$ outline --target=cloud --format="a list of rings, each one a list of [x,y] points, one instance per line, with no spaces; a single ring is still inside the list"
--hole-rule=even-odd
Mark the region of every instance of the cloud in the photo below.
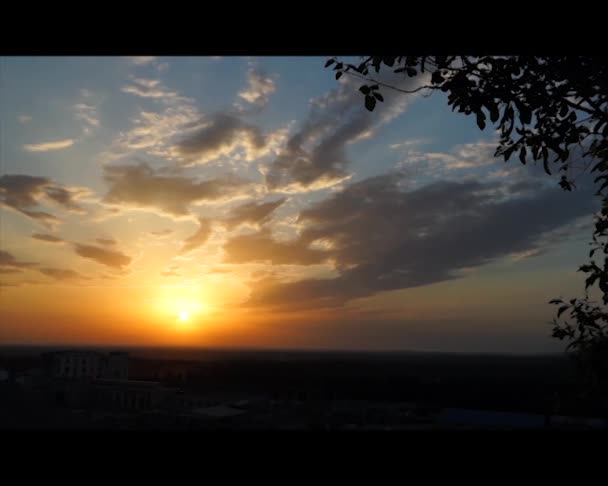
[[[238,148],[244,149],[246,161],[251,161],[268,153],[270,139],[262,133],[258,127],[247,123],[235,116],[225,113],[216,113],[203,123],[202,127],[184,137],[175,144],[176,154],[189,163],[205,163],[229,154]]]
[[[74,271],[69,269],[51,268],[40,268],[39,271],[43,274],[53,278],[60,281],[73,279],[80,278],[85,278],[78,273]]]
[[[432,139],[428,138],[420,138],[418,139],[412,139],[406,140],[402,142],[389,145],[389,148],[394,149],[401,149],[419,145],[427,144],[432,142]]]
[[[87,193],[87,189],[79,188],[66,188],[45,177],[6,174],[0,177],[0,206],[10,208],[48,225],[58,222],[58,218],[51,214],[37,210],[41,201],[50,202],[68,211],[81,212],[82,208],[75,202],[79,197]]]
[[[0,249],[0,268],[2,268],[6,271],[3,273],[9,273],[6,269],[18,269],[16,270],[25,269],[37,265],[37,263],[17,260],[13,255],[6,251]]]
[[[61,238],[57,237],[53,235],[47,234],[45,234],[35,233],[31,235],[31,238],[36,239],[42,241],[53,243],[62,243],[65,241]]]
[[[104,180],[109,184],[109,191],[103,199],[106,203],[156,209],[173,216],[184,216],[189,214],[189,206],[197,202],[226,200],[236,196],[249,183],[234,176],[198,181],[190,177],[161,175],[145,163],[141,163],[137,165],[109,166],[104,167]]]
[[[362,82],[346,77],[335,90],[322,97],[312,100],[309,115],[298,131],[288,141],[286,146],[269,166],[264,168],[266,183],[269,189],[284,192],[301,192],[329,187],[349,178],[348,168],[350,164],[345,149],[349,144],[371,136],[375,128],[390,121],[404,111],[407,105],[415,96],[398,94],[390,90],[385,93],[385,103],[380,103],[374,113],[370,113],[364,108],[361,95],[357,89]],[[425,82],[424,78],[406,78],[398,77],[392,81],[399,88],[412,89]]]
[[[153,231],[149,232],[150,235],[160,237],[166,236],[173,233],[173,230],[168,228],[163,230]]]
[[[238,117],[244,113],[234,109],[204,116],[195,105],[193,101],[163,87],[158,79],[132,78],[133,83],[126,91],[146,97],[162,99],[167,106],[159,112],[141,111],[132,121],[134,126],[128,131],[119,135],[112,143],[109,150],[99,155],[100,162],[105,163],[130,156],[135,152],[143,152],[148,155],[160,157],[167,161],[173,161],[182,166],[188,166],[210,162],[223,156],[231,155],[231,161],[244,159],[249,162],[275,152],[279,145],[284,143],[287,132],[285,128],[265,134],[256,126],[245,122]]]
[[[104,246],[112,246],[117,244],[117,243],[114,239],[110,238],[96,238],[95,241],[99,244],[100,244]]]
[[[162,84],[160,80],[143,78],[131,77],[132,84],[121,87],[121,91],[141,97],[146,98],[161,99],[167,101],[172,101],[180,98],[177,92],[171,91]]]
[[[250,65],[247,75],[249,84],[247,88],[239,93],[238,96],[248,102],[250,106],[246,108],[238,104],[236,108],[247,114],[252,108],[254,112],[260,111],[268,104],[270,97],[276,90],[275,82],[271,77],[267,75],[255,65]]]
[[[4,267],[0,266],[0,274],[19,273],[23,272],[22,271],[22,269],[15,267]]]
[[[182,276],[178,273],[173,271],[163,271],[162,273],[161,271],[161,276],[166,277],[177,277]]]
[[[78,103],[73,106],[74,114],[74,118],[78,121],[82,121],[84,126],[83,130],[85,134],[89,134],[92,129],[99,127],[100,123],[96,105],[84,103]]]
[[[121,133],[112,143],[109,150],[103,153],[99,157],[100,162],[104,163],[131,156],[138,151],[150,155],[159,156],[167,160],[171,160],[177,157],[174,147],[174,138],[188,133],[200,126],[201,113],[190,103],[184,101],[180,98],[176,103],[166,106],[159,112],[142,111],[131,120],[133,127],[125,133]]]
[[[225,256],[224,263],[268,262],[274,264],[289,264],[308,265],[325,262],[330,256],[324,251],[309,248],[307,244],[299,240],[283,242],[274,240],[269,229],[264,229],[256,233],[237,236],[227,241],[224,247]]]
[[[62,140],[49,142],[45,142],[34,144],[25,144],[23,147],[25,151],[32,152],[44,152],[63,149],[71,147],[75,143],[75,139],[66,139]]]
[[[29,123],[31,120],[32,122],[32,117],[28,115],[19,115],[17,118],[19,122],[19,123],[24,124]]]
[[[195,233],[184,241],[181,249],[179,254],[183,254],[191,251],[205,244],[209,238],[211,234],[211,223],[204,218],[199,218],[199,224],[200,226],[196,233]]]
[[[271,201],[263,203],[259,203],[253,202],[244,204],[233,209],[230,213],[228,217],[223,220],[223,222],[230,230],[242,224],[248,223],[253,224],[262,224],[267,222],[273,212],[286,201],[286,198],[282,198],[275,201]]]
[[[457,145],[454,149],[447,153],[441,152],[420,152],[413,150],[408,153],[406,160],[402,166],[412,163],[421,162],[441,165],[444,170],[469,169],[478,167],[496,162],[498,160],[493,156],[497,146],[497,141],[479,141],[481,142]]]
[[[90,245],[74,243],[74,250],[80,257],[91,259],[101,264],[117,269],[121,270],[132,262],[132,258],[124,254],[119,251],[106,249],[101,247]]]
[[[353,299],[372,295],[378,292],[431,284],[460,277],[462,270],[482,265],[506,256],[528,254],[543,247],[545,235],[591,213],[597,206],[589,191],[581,190],[568,194],[557,188],[543,188],[522,197],[503,198],[509,187],[498,182],[484,183],[473,180],[456,182],[442,181],[406,192],[400,184],[404,174],[390,173],[349,185],[345,189],[301,212],[298,221],[303,227],[300,237],[289,243],[289,252],[285,251],[284,244],[274,241],[268,232],[234,239],[228,242],[225,248],[231,261],[245,262],[268,259],[276,263],[312,264],[322,258],[311,258],[311,243],[322,239],[330,244],[319,254],[334,261],[340,276],[326,279],[306,279],[290,283],[255,286],[249,304],[285,308],[340,306]]]
[[[80,213],[84,210],[75,202],[76,198],[88,191],[80,190],[70,190],[57,185],[48,185],[45,189],[45,196],[51,201],[61,206],[65,209],[74,212]]]
[[[158,59],[156,56],[128,56],[127,59],[133,64],[139,66],[147,65],[151,63],[152,63]]]

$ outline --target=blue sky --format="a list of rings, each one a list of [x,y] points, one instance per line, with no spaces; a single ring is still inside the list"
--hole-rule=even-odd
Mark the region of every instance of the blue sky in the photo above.
[[[179,334],[178,343],[239,346],[535,352],[559,350],[547,325],[553,311],[546,301],[560,295],[579,295],[583,284],[575,269],[585,260],[592,205],[585,187],[573,195],[563,193],[541,168],[492,158],[498,138],[490,127],[481,133],[473,118],[451,112],[442,93],[427,97],[384,91],[386,101],[369,114],[357,89],[361,81],[346,76],[338,81],[323,66],[325,58],[172,57],[168,58],[88,57],[6,57],[0,59],[0,251],[1,310],[15,322],[0,329],[2,342],[53,340],[94,341],[98,338],[140,344],[174,341],[175,316],[189,314],[189,332]],[[92,335],[73,330],[73,320],[83,320],[103,294],[140,334],[113,330],[100,318]],[[53,324],[34,326],[28,300],[43,302]],[[414,87],[425,80],[387,77],[387,81]],[[76,299],[72,309],[57,303],[60,295]],[[233,323],[238,319],[255,322],[245,330]],[[277,327],[278,321],[290,323],[287,330]]]

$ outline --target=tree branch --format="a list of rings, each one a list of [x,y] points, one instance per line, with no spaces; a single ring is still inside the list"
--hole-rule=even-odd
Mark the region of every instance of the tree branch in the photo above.
[[[583,98],[579,104],[576,104],[567,99],[564,99],[564,102],[571,107],[575,109],[583,111],[589,114],[597,117],[604,118],[608,119],[608,114],[599,109],[594,110],[590,110],[589,108],[581,106],[583,102],[589,102]]]
[[[413,90],[407,90],[395,87],[386,83],[381,82],[372,78],[369,78],[359,74],[348,71],[347,70],[346,74],[357,77],[362,79],[396,91],[408,94],[413,94],[424,89],[429,89],[433,90],[438,88],[437,87],[425,85],[417,88]]]

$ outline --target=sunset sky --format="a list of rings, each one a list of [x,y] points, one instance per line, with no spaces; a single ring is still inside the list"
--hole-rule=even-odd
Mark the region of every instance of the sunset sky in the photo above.
[[[385,100],[371,113],[364,109],[359,80],[345,76],[338,81],[323,66],[326,58],[154,57],[3,57],[0,66],[0,344],[106,344],[315,349],[406,350],[521,353],[559,351],[564,344],[551,338],[552,298],[581,296],[584,278],[575,270],[586,261],[594,200],[584,182],[572,193],[564,193],[540,167],[493,159],[498,137],[490,128],[480,132],[474,118],[450,112],[444,93],[407,95],[384,89]],[[425,79],[384,75],[384,80],[409,90],[421,85]]]

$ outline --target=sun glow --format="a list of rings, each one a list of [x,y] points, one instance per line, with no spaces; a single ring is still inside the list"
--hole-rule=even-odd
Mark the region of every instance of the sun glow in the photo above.
[[[213,310],[205,301],[207,297],[199,286],[185,286],[171,286],[161,287],[159,296],[154,299],[154,305],[157,315],[163,316],[166,323],[172,325],[177,325],[179,329],[194,329],[199,327],[204,317],[208,317]]]

